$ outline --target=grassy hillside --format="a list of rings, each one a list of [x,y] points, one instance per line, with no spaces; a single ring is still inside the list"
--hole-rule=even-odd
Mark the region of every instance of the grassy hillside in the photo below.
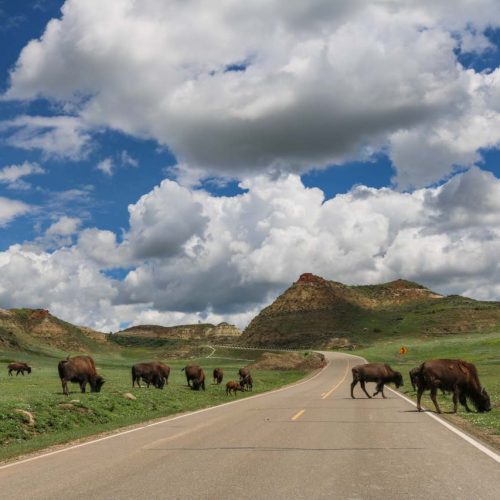
[[[482,385],[487,389],[494,407],[491,412],[479,414],[475,412],[467,414],[460,405],[457,416],[444,414],[446,418],[474,433],[478,430],[487,436],[491,444],[500,450],[500,333],[494,333],[453,336],[434,338],[409,338],[387,339],[379,342],[368,348],[356,350],[355,354],[365,357],[368,361],[389,363],[393,368],[402,372],[406,384],[399,390],[416,401],[416,396],[411,387],[408,374],[410,369],[429,359],[444,358],[460,358],[474,363],[477,367]],[[443,412],[450,412],[453,406],[450,395],[444,396],[438,393],[438,400]],[[423,400],[424,405],[429,409],[434,410],[434,406],[431,402],[427,391]],[[402,357],[399,353],[399,348],[403,345],[408,348],[408,353]]]
[[[444,297],[415,283],[399,280],[379,285],[361,286],[348,286],[310,275],[304,275],[254,319],[245,330],[242,337],[244,344],[256,346],[311,347],[333,347],[341,340],[344,345],[369,345],[382,339],[412,336],[444,336],[457,333],[488,332],[500,329],[500,302],[483,302],[459,296]]]
[[[241,352],[226,350],[214,353],[209,348],[198,352],[199,358],[184,360],[171,360],[161,357],[172,369],[169,384],[164,390],[141,388],[132,389],[130,369],[134,363],[153,359],[157,351],[130,348],[122,350],[119,355],[111,353],[95,355],[97,370],[107,379],[100,394],[80,394],[77,384],[70,384],[70,397],[63,396],[57,370],[58,356],[25,352],[0,351],[0,460],[55,444],[64,442],[148,420],[214,405],[234,399],[225,395],[225,382],[231,379],[238,379],[237,370],[259,358],[261,353],[246,350]],[[304,374],[294,370],[283,371],[253,370],[254,386],[253,395],[296,381]],[[187,389],[185,375],[179,370],[188,363],[197,362],[204,368],[207,375],[207,390],[198,392]],[[6,365],[13,360],[28,361],[33,367],[32,375],[7,377]],[[225,379],[222,386],[211,385],[212,369],[217,366],[224,369]],[[34,425],[29,425],[29,416],[15,410],[27,410],[34,418]],[[124,397],[124,393],[132,393],[137,399],[129,400]],[[237,398],[246,397],[253,393],[238,393]]]
[[[112,349],[113,345],[109,343],[106,335],[86,327],[78,327],[53,316],[49,311],[41,309],[0,309],[0,348],[7,349],[32,350],[36,352],[42,350],[66,352],[88,352],[106,349]]]

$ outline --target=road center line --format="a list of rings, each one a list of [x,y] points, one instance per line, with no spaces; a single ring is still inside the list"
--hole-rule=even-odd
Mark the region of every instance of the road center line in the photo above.
[[[327,393],[323,394],[322,395],[321,399],[325,399],[331,395],[344,381],[346,378],[349,370],[350,364],[349,360],[347,360],[346,369],[342,379],[331,389]]]
[[[301,409],[303,410],[300,410],[297,414],[293,416],[291,420],[294,421],[298,419],[304,414],[306,410],[305,409]]]

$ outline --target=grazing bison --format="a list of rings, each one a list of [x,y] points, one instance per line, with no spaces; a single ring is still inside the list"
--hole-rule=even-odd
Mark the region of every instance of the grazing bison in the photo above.
[[[240,383],[242,387],[246,390],[251,391],[253,390],[253,380],[251,374],[248,374],[247,376],[240,380]]]
[[[380,391],[382,393],[382,397],[385,398],[383,390],[385,383],[394,383],[397,388],[403,385],[403,379],[401,373],[393,370],[388,364],[376,363],[367,363],[367,364],[355,366],[352,370],[353,378],[351,385],[351,397],[354,398],[353,390],[357,383],[360,382],[361,387],[368,398],[372,398],[367,392],[365,386],[365,382],[376,382],[376,390],[372,396],[376,396]]]
[[[226,395],[230,395],[232,390],[233,391],[235,396],[237,391],[244,391],[244,389],[239,382],[235,381],[228,381],[226,385]]]
[[[249,369],[244,367],[239,369],[240,384],[244,389],[251,390],[253,389],[253,380],[250,373]]]
[[[205,392],[205,374],[202,368],[198,365],[188,365],[181,370],[185,372],[188,386],[189,386],[194,390],[199,390],[200,386]]]
[[[146,383],[148,388],[152,384],[159,389],[163,389],[164,385],[168,383],[168,379],[170,372],[170,368],[162,363],[158,362],[151,362],[149,363],[141,363],[137,364],[132,367],[132,379],[133,387],[135,387],[135,383],[137,383],[138,387],[141,387],[140,382],[141,378]]]
[[[69,357],[65,360],[59,362],[58,366],[58,370],[61,381],[64,395],[69,395],[67,382],[79,383],[82,394],[85,393],[87,383],[89,383],[91,388],[91,392],[100,392],[101,388],[105,381],[104,381],[103,377],[97,374],[94,361],[90,356],[82,355],[71,358]]]
[[[24,374],[25,370],[28,374],[30,374],[32,369],[31,368],[27,363],[21,362],[13,362],[8,365],[8,372],[10,376],[12,376],[12,372],[16,370],[16,376],[18,376],[20,372],[24,377]]]
[[[490,398],[485,389],[481,387],[476,367],[472,364],[460,359],[438,359],[426,361],[420,365],[417,380],[417,407],[418,411],[422,411],[421,404],[421,397],[424,391],[430,389],[430,395],[438,414],[442,412],[437,402],[436,397],[437,389],[452,391],[453,395],[454,413],[457,413],[457,406],[458,400],[464,406],[467,412],[471,412],[467,404],[467,397],[471,400],[478,412],[485,412],[491,410],[491,403]]]
[[[223,370],[220,368],[215,368],[213,371],[213,376],[214,384],[215,384],[219,385],[223,380]]]

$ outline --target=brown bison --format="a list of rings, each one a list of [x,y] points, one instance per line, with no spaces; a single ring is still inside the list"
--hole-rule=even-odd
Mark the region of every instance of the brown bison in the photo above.
[[[251,391],[253,390],[253,380],[251,374],[248,374],[247,376],[240,380],[240,383],[242,387],[246,390]]]
[[[385,383],[394,383],[397,388],[403,385],[403,379],[401,373],[393,370],[388,364],[376,363],[369,363],[356,366],[352,369],[353,380],[351,384],[351,397],[354,398],[353,390],[357,383],[360,382],[361,387],[368,398],[372,398],[367,392],[365,386],[365,382],[376,382],[376,390],[373,394],[374,397],[380,392],[385,399],[385,396],[383,390]]]
[[[26,363],[22,362],[12,362],[7,367],[9,375],[12,376],[12,372],[16,370],[16,376],[18,376],[20,372],[24,377],[24,374],[25,370],[28,374],[30,374],[32,370],[30,366]]]
[[[478,412],[485,412],[491,410],[491,403],[490,398],[485,389],[481,387],[476,367],[471,363],[458,359],[438,359],[426,361],[420,365],[417,380],[417,407],[418,411],[422,411],[421,404],[421,398],[424,391],[430,389],[430,395],[438,414],[442,412],[437,402],[436,397],[437,389],[452,391],[453,395],[454,413],[457,413],[457,406],[458,400],[464,406],[467,412],[471,412],[467,404],[467,397],[471,400]]]
[[[247,390],[252,390],[253,388],[253,381],[252,377],[248,368],[244,367],[239,369],[239,371],[240,383],[243,388]]]
[[[239,382],[235,381],[228,381],[226,385],[226,395],[230,395],[232,390],[233,391],[235,396],[237,391],[244,391],[244,389]]]
[[[69,357],[65,360],[60,361],[58,365],[58,370],[61,381],[64,395],[69,395],[67,382],[79,383],[82,394],[85,393],[87,383],[90,383],[91,392],[100,392],[101,388],[105,381],[104,381],[103,377],[97,374],[94,361],[91,356],[82,355],[71,358]]]
[[[189,386],[194,390],[199,390],[201,386],[204,392],[205,390],[205,374],[203,369],[198,365],[188,365],[180,370],[185,372],[188,386]]]
[[[215,368],[213,371],[213,376],[214,384],[216,384],[218,385],[222,383],[223,379],[223,369],[219,368]]]
[[[131,371],[132,373],[132,379],[133,387],[135,387],[135,383],[137,383],[138,387],[141,387],[140,382],[141,378],[145,382],[148,388],[152,384],[159,389],[163,389],[164,385],[168,383],[168,379],[170,372],[170,367],[160,362],[151,362],[149,363],[140,363],[133,366]]]

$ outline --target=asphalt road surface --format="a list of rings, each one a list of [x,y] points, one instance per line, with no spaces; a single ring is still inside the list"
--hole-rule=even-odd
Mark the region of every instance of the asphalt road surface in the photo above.
[[[0,468],[0,498],[31,499],[171,499],[292,499],[296,498],[355,499],[392,499],[415,498],[446,499],[500,499],[500,466],[498,462],[423,413],[418,413],[410,403],[386,389],[386,398],[366,399],[358,384],[355,390],[356,399],[350,399],[351,367],[363,361],[347,355],[328,353],[330,364],[317,375],[292,387],[184,416],[171,418],[160,423],[31,460]],[[374,384],[367,384],[368,390],[373,392]]]

